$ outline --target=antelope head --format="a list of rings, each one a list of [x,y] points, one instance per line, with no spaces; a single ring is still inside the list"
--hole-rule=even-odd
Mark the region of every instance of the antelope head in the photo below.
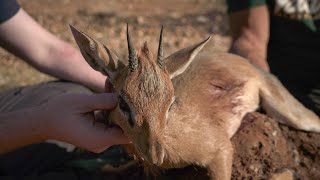
[[[71,26],[71,30],[84,58],[92,68],[108,76],[113,87],[119,96],[118,106],[110,114],[111,121],[120,126],[133,143],[135,147],[143,158],[151,163],[158,165],[162,164],[165,155],[163,134],[164,130],[169,126],[168,116],[175,100],[174,88],[171,79],[183,73],[187,68],[196,55],[210,39],[210,37],[203,41],[197,44],[176,52],[168,57],[164,59],[163,46],[163,28],[161,28],[157,57],[155,58],[149,49],[146,41],[142,48],[136,51],[132,43],[127,25],[128,63],[127,67],[116,55],[111,49],[82,32]]]

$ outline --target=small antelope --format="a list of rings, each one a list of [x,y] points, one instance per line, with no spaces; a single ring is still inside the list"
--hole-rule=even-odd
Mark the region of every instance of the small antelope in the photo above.
[[[257,68],[250,64],[246,59],[227,53],[219,53],[215,54],[206,52],[199,53],[208,41],[210,37],[199,43],[178,51],[165,58],[163,51],[163,34],[161,29],[158,51],[156,59],[151,52],[146,42],[140,50],[136,51],[133,45],[127,28],[128,58],[129,62],[127,66],[116,55],[111,49],[82,32],[71,26],[71,30],[83,56],[92,68],[108,76],[111,83],[119,96],[119,104],[110,114],[111,121],[120,126],[132,142],[137,153],[147,162],[165,168],[172,168],[183,167],[189,164],[199,165],[207,168],[212,179],[223,180],[229,180],[231,176],[233,155],[233,147],[230,139],[236,132],[243,118],[247,113],[255,111],[261,103],[268,115],[284,123],[300,130],[320,132],[320,120],[316,114],[307,109],[294,98],[273,75]]]

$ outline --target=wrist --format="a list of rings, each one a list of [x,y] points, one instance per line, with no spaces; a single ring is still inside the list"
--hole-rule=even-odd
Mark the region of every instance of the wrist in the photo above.
[[[79,50],[75,49],[72,45],[62,40],[58,39],[58,42],[59,46],[55,46],[51,47],[51,50],[48,56],[49,62],[53,62],[47,67],[50,67],[52,72],[48,72],[48,73],[60,78],[81,84],[87,87],[96,92],[104,92],[104,87],[107,77],[99,72],[92,69],[83,58]],[[66,64],[68,65],[63,65]]]
[[[84,85],[89,88],[93,91],[98,93],[102,93],[106,91],[105,90],[110,88],[112,88],[108,86],[110,85],[106,83],[107,79],[108,78],[99,72],[94,70],[92,70],[92,71],[89,78],[88,76],[88,81],[84,83],[83,82],[78,82],[83,84]],[[89,72],[90,74],[90,71]]]
[[[23,109],[16,111],[5,113],[0,115],[0,121],[1,119],[0,128],[0,154],[8,152],[18,148],[31,144],[38,143],[43,141],[47,138],[44,127],[41,122],[41,118],[39,118],[39,112],[37,112],[36,108],[30,108],[26,109]]]
[[[47,125],[50,124],[46,121],[49,121],[45,118],[45,113],[42,108],[41,109],[39,105],[38,107],[34,107],[28,110],[30,115],[29,115],[31,120],[30,121],[32,125],[32,133],[34,137],[34,138],[37,142],[41,142],[50,138],[50,126]]]
[[[52,138],[52,133],[53,127],[45,105],[42,105],[28,109],[29,112],[28,113],[30,117],[31,121],[33,125],[32,125],[34,133],[34,136],[38,141],[39,142]]]
[[[269,66],[267,62],[267,55],[265,46],[257,44],[249,43],[251,42],[241,39],[238,40],[233,42],[232,46],[230,48],[229,52],[235,54],[236,54],[247,59],[249,62],[255,66],[260,68],[266,71],[269,71]]]

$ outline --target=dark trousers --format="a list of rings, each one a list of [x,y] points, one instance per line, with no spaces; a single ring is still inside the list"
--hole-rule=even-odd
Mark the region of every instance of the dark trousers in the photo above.
[[[284,40],[280,40],[272,36],[272,33],[270,36],[270,41],[268,47],[268,63],[270,66],[271,72],[279,78],[279,79],[290,92],[302,103],[308,108],[312,110],[320,116],[320,64],[319,51],[317,46],[304,47],[303,45],[299,44],[295,44],[289,43]]]

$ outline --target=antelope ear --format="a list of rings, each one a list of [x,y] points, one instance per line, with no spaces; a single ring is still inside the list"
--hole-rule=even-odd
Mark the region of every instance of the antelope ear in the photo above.
[[[165,65],[170,75],[171,80],[172,79],[177,76],[183,73],[187,68],[195,57],[208,41],[210,40],[211,36],[208,37],[208,38],[203,41],[199,43],[180,50],[172,54],[163,61],[165,61]]]
[[[89,36],[75,28],[74,26],[70,25],[70,28],[77,43],[83,56],[89,65],[94,69],[109,77],[112,83],[120,69],[121,69],[125,66],[124,65],[119,59],[115,53],[111,51],[111,50],[101,43],[95,40]]]

